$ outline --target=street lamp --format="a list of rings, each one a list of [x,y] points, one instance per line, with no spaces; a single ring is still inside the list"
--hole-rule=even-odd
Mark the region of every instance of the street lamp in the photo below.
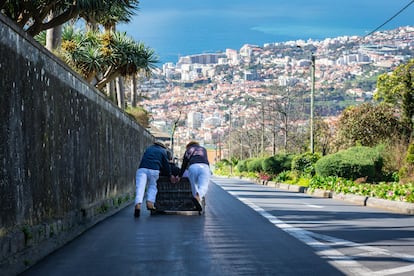
[[[310,110],[310,150],[313,155],[314,151],[314,104],[314,100],[315,80],[315,58],[316,60],[314,53],[311,53],[311,81]],[[299,45],[297,45],[297,48],[303,48]]]
[[[314,121],[313,123],[314,117],[314,100],[315,80],[315,56],[312,52],[311,57],[311,68],[312,66],[311,73],[311,90],[310,109],[310,148],[312,155],[314,152]]]
[[[181,117],[181,112],[180,110],[178,118],[174,121],[171,133],[171,151],[173,158],[174,156],[174,135],[179,121]]]
[[[229,154],[230,170],[230,175],[232,175],[233,168],[232,167],[232,161],[231,157],[232,159],[231,152],[231,140],[232,124],[232,116],[231,118],[232,114],[231,107],[230,105],[229,118],[229,147],[228,145],[229,150]]]

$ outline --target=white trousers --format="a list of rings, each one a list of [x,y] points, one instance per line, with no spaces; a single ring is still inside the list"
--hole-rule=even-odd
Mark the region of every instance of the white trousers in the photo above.
[[[203,163],[196,163],[189,166],[188,171],[188,177],[191,185],[192,191],[193,196],[195,197],[197,192],[202,199],[206,194],[208,189],[208,187],[210,181],[211,173],[210,169],[208,165]]]
[[[141,204],[143,201],[146,185],[147,187],[147,201],[155,202],[157,193],[157,181],[159,177],[160,172],[158,170],[154,170],[143,168],[139,168],[136,173],[136,188],[135,205],[139,203]]]

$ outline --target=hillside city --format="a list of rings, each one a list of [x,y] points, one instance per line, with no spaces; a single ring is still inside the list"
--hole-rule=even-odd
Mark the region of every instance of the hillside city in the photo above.
[[[391,30],[376,32],[366,37],[354,36],[345,36],[325,39],[320,41],[310,39],[258,45],[246,44],[238,50],[228,48],[224,52],[200,54],[180,57],[177,63],[164,63],[149,80],[141,80],[138,90],[143,99],[138,103],[149,112],[151,117],[150,131],[156,136],[172,139],[174,154],[180,157],[186,143],[191,140],[196,140],[215,151],[214,160],[229,157],[237,149],[243,158],[243,147],[249,147],[249,155],[254,151],[251,136],[244,136],[240,130],[271,129],[274,136],[281,137],[281,132],[290,128],[306,136],[309,126],[310,102],[312,83],[314,87],[314,115],[323,118],[329,125],[333,125],[346,106],[372,101],[378,75],[392,71],[397,66],[414,57],[414,27],[408,26]],[[312,58],[315,62],[314,81],[312,81]],[[281,143],[274,143],[277,151],[283,147]],[[271,110],[279,115],[270,116]],[[263,134],[261,140],[263,151]]]

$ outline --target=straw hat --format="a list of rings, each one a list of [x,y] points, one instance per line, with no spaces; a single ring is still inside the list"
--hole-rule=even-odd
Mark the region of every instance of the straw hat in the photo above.
[[[157,140],[153,143],[156,145],[158,145],[164,148],[166,148],[165,144],[161,141],[159,140]]]

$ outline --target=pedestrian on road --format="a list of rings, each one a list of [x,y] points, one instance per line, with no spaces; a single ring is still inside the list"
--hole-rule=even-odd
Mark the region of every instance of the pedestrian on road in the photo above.
[[[139,218],[141,206],[144,196],[146,186],[147,190],[146,196],[147,196],[146,206],[148,210],[155,210],[156,208],[154,204],[156,199],[157,191],[157,181],[160,175],[160,171],[164,171],[170,179],[170,181],[174,183],[177,180],[171,174],[170,164],[168,159],[166,146],[162,142],[156,141],[153,145],[149,146],[145,151],[140,163],[139,167],[136,173],[136,190],[135,205],[134,216]]]
[[[188,171],[188,177],[191,185],[192,193],[194,200],[193,200],[198,210],[198,211],[202,211],[202,200],[205,196],[207,192],[209,183],[210,182],[211,172],[208,159],[207,152],[205,148],[199,145],[199,143],[195,141],[190,141],[186,146],[186,150],[184,154],[181,168],[179,176],[181,178],[186,170]]]

